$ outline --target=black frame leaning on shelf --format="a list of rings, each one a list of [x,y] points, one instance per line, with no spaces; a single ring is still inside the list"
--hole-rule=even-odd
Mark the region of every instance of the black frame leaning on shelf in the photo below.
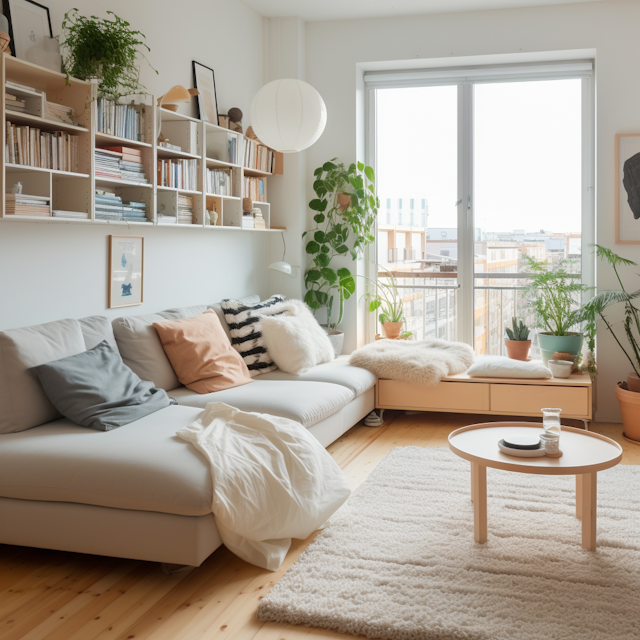
[[[193,77],[194,86],[198,91],[197,99],[199,119],[204,122],[208,122],[217,126],[219,125],[218,118],[219,113],[218,109],[214,70],[196,61],[192,61]],[[212,105],[215,110],[215,120],[210,120],[207,113],[204,107],[204,96],[205,92],[212,93]],[[211,87],[203,86],[199,86],[198,79],[198,71],[197,66],[211,73]],[[201,75],[201,82],[209,81],[207,77]]]
[[[53,38],[52,26],[49,8],[31,0],[3,0],[3,14],[7,17],[9,24],[10,47],[12,55],[20,59],[26,60],[32,62],[36,62],[33,60],[29,60],[24,56],[22,51],[18,54],[16,50],[16,43],[14,23],[14,18],[16,12],[12,13],[11,8],[12,4],[16,9],[21,5],[33,5],[42,11],[38,12],[46,13],[49,30],[49,38]],[[20,28],[19,18],[18,21],[17,28]],[[35,9],[31,12],[36,13]],[[24,6],[19,8],[25,9]]]

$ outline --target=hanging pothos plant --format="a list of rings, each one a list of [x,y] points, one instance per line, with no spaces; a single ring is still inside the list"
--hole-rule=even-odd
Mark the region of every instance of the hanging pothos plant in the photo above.
[[[84,80],[97,77],[99,94],[115,100],[123,96],[146,93],[146,89],[139,82],[138,55],[145,57],[144,50],[150,51],[141,32],[129,29],[131,24],[107,10],[108,18],[84,17],[75,7],[65,14],[62,24],[62,39],[61,44],[63,63],[63,70],[67,75],[67,84],[70,76]]]
[[[306,245],[306,252],[312,259],[305,273],[306,303],[312,310],[327,309],[327,328],[331,333],[342,320],[345,300],[355,292],[355,279],[347,267],[335,268],[332,264],[335,258],[349,255],[354,262],[362,254],[364,247],[374,242],[373,232],[380,200],[375,196],[375,179],[373,169],[360,162],[352,164],[346,169],[343,163],[337,163],[335,158],[314,171],[315,181],[313,186],[316,196],[308,205],[316,212],[314,216],[315,228],[303,233],[303,238],[309,234],[311,238]],[[338,303],[338,317],[332,312],[335,299]]]

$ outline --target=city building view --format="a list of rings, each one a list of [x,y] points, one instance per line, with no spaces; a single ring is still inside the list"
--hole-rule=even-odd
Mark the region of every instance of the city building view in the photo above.
[[[404,305],[407,330],[412,331],[416,340],[431,337],[455,340],[457,324],[458,258],[458,236],[456,228],[431,227],[429,223],[429,206],[427,197],[410,198],[382,197],[378,225],[378,277],[383,281],[388,278],[387,270],[393,274]],[[524,303],[524,291],[529,281],[527,256],[553,266],[563,263],[568,271],[578,273],[580,269],[581,233],[555,233],[542,229],[536,232],[515,229],[510,231],[492,231],[476,228],[474,232],[474,346],[477,354],[503,355],[505,326],[510,326],[512,317],[519,317],[533,330],[534,316]]]

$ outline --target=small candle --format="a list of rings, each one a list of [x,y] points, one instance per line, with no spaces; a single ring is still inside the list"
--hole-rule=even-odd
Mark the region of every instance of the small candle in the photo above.
[[[557,435],[550,433],[544,433],[540,435],[540,440],[546,454],[557,455],[559,452],[559,438]]]

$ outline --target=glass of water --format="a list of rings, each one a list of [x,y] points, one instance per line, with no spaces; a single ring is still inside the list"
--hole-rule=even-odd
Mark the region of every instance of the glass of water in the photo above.
[[[560,408],[542,408],[543,420],[543,426],[545,434],[553,435],[559,438],[560,436],[561,428],[560,415],[562,411]]]

